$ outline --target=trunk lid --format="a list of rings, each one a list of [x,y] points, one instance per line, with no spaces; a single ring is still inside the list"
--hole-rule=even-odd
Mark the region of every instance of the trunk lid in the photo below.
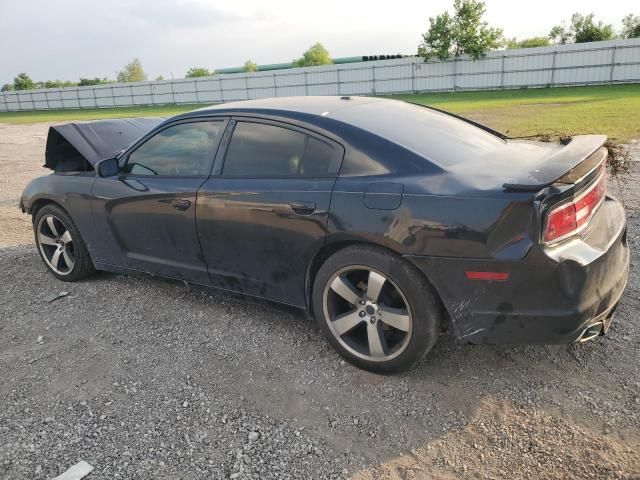
[[[567,144],[512,139],[506,140],[498,147],[476,156],[469,156],[463,160],[447,167],[449,172],[462,177],[475,179],[475,183],[480,184],[482,178],[487,179],[486,186],[511,191],[525,191],[536,192],[556,182],[567,183],[575,183],[587,176],[606,158],[606,151],[602,146],[606,140],[605,135],[582,135],[575,137]]]
[[[606,150],[602,148],[607,137],[603,135],[582,135],[574,137],[567,145],[557,149],[545,158],[529,162],[523,172],[502,185],[505,189],[535,191],[559,181],[563,183],[575,183],[586,176],[598,167],[606,158]]]

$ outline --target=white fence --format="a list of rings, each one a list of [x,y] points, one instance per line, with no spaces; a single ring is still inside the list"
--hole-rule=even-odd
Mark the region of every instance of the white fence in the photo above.
[[[212,77],[79,87],[5,92],[0,95],[0,111],[125,107],[151,105],[203,103],[207,104],[268,97],[311,95],[362,95],[441,91],[525,88],[577,85],[626,83],[640,82],[640,39],[630,39],[489,52],[486,57],[475,61],[464,57],[449,60],[424,62],[416,57],[367,62],[249,73],[225,74]]]

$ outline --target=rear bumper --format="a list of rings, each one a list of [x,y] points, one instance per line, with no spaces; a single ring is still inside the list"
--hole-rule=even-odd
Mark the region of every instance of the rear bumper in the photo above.
[[[629,269],[629,250],[626,237],[626,213],[618,200],[608,197],[592,219],[589,226],[580,236],[554,247],[534,246],[525,259],[518,261],[501,261],[476,259],[409,257],[430,279],[439,293],[462,341],[477,344],[548,344],[577,342],[605,332],[626,285]],[[509,273],[506,281],[481,281],[467,279],[464,273],[469,270]]]

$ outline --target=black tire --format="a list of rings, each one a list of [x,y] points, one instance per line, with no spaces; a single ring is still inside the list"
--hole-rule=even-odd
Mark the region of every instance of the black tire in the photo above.
[[[95,269],[87,248],[77,228],[69,215],[63,209],[56,205],[50,204],[39,209],[33,219],[35,241],[38,252],[41,258],[49,271],[58,279],[67,282],[74,282],[87,278],[95,273]],[[51,260],[45,257],[46,252],[55,251],[56,246],[42,245],[38,230],[39,226],[52,216],[55,217],[55,227],[57,231],[66,229],[70,235],[71,240],[67,246],[69,248],[68,252],[73,258],[73,266],[64,270],[57,271],[52,268],[51,264]],[[64,258],[61,262],[66,264]],[[51,234],[50,228],[47,233]]]
[[[424,357],[436,342],[440,334],[444,314],[437,294],[422,274],[412,265],[398,256],[383,249],[370,246],[356,245],[339,251],[327,259],[316,274],[312,289],[312,308],[317,323],[328,341],[342,357],[360,368],[377,373],[387,374],[407,370]],[[366,266],[370,273],[375,272],[387,278],[382,282],[385,286],[378,290],[380,297],[382,288],[393,288],[400,292],[396,295],[404,302],[411,327],[410,333],[396,332],[388,327],[382,319],[386,315],[384,301],[376,298],[374,308],[380,308],[369,323],[367,319],[367,313],[362,310],[365,300],[359,300],[357,305],[344,299],[333,300],[333,304],[340,303],[350,309],[355,305],[355,310],[348,310],[342,317],[349,315],[360,323],[343,335],[334,333],[329,325],[332,321],[330,309],[331,297],[337,293],[330,285],[335,283],[337,277],[344,278],[344,275],[367,275],[367,270],[357,270]],[[358,335],[362,338],[369,335],[369,324],[383,335],[384,352],[373,361],[373,350],[368,339],[368,354],[364,351],[358,351],[362,346],[350,340],[345,340],[344,335]],[[399,343],[395,355],[388,347],[386,336],[401,334],[403,344]],[[369,284],[365,288],[357,291],[368,297]],[[357,312],[361,318],[365,312],[365,322],[354,317]],[[362,328],[366,330],[365,334],[356,330]],[[387,351],[391,352],[387,360]]]

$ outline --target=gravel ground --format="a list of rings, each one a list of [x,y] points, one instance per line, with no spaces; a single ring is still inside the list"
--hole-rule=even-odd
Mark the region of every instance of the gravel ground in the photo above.
[[[457,345],[448,333],[418,367],[402,375],[385,377],[363,372],[341,361],[324,342],[318,329],[298,311],[206,293],[163,281],[101,273],[82,283],[64,284],[47,274],[32,245],[0,247],[0,479],[52,478],[83,459],[96,468],[87,478],[354,478],[358,479],[545,478],[640,478],[640,283],[636,266],[640,242],[639,184],[640,164],[635,164],[631,175],[611,182],[611,188],[621,194],[629,213],[629,239],[633,254],[630,282],[608,336],[583,345],[511,347]],[[0,241],[7,245],[31,242],[31,233],[22,226],[5,230],[14,220],[0,224]],[[23,127],[32,151],[21,160],[40,166],[42,153],[31,134],[44,126]],[[0,161],[8,157],[6,130],[0,126]]]

